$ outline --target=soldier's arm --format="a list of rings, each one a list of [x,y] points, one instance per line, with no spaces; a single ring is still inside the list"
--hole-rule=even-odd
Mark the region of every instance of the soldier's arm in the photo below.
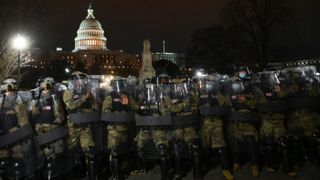
[[[39,107],[36,106],[36,102],[34,99],[31,103],[31,111],[32,117],[34,117],[38,115],[39,113],[40,115],[40,112]]]
[[[67,109],[69,110],[73,110],[78,108],[86,101],[87,97],[84,97],[86,96],[80,98],[76,100],[74,100],[70,91],[65,91],[63,95],[63,100],[65,104]]]
[[[172,112],[176,113],[181,111],[183,107],[183,104],[181,103],[172,102],[171,105],[171,109],[170,107],[171,111]]]
[[[255,106],[259,103],[266,103],[267,101],[265,97],[263,92],[259,89],[257,89],[255,90],[254,99],[256,100],[254,106]]]
[[[195,93],[195,92],[191,94],[191,110],[193,113],[197,113],[198,111],[198,105],[200,101],[200,99],[197,93]]]
[[[28,114],[27,113],[27,109],[25,105],[23,104],[19,104],[15,106],[15,110],[17,114],[17,117],[19,122],[18,122],[21,127],[26,125],[29,124]]]
[[[111,96],[107,96],[107,98],[106,96],[103,102],[102,109],[103,112],[111,111],[112,105],[112,100]]]
[[[61,98],[59,96],[55,95],[54,97],[53,95],[54,105],[54,111],[55,119],[54,123],[63,124],[65,121],[65,116],[63,107]]]
[[[133,111],[138,110],[139,106],[138,108],[138,104],[135,100],[135,99],[130,96],[129,99],[129,105],[132,111],[133,110],[135,110]]]

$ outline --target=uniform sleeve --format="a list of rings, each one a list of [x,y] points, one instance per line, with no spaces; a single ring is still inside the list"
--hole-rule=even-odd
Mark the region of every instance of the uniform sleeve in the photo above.
[[[29,124],[28,114],[27,113],[27,109],[25,105],[23,104],[19,104],[15,106],[15,111],[17,112],[17,116],[19,123],[19,124],[21,127],[27,125],[25,124]]]
[[[63,107],[61,98],[59,96],[55,95],[54,97],[53,95],[54,105],[54,110],[55,120],[54,122],[59,124],[63,124],[65,121],[65,116]]]
[[[135,99],[130,96],[129,97],[129,105],[130,109],[136,111],[134,110],[138,110],[138,104],[135,100]]]
[[[74,110],[78,108],[86,101],[85,97],[79,98],[81,99],[74,100],[72,96],[72,93],[69,91],[65,91],[63,95],[63,100],[65,104],[67,109],[70,110]]]
[[[32,117],[34,117],[38,115],[39,114],[40,114],[39,108],[36,106],[36,100],[33,100],[31,103],[31,111]]]
[[[107,96],[107,98],[106,96],[103,102],[102,109],[103,112],[111,111],[112,105],[112,100],[111,96]]]
[[[256,104],[255,105],[259,103],[266,103],[267,101],[267,100],[264,95],[262,91],[259,89],[258,88],[255,92],[255,96],[254,99],[256,99]]]

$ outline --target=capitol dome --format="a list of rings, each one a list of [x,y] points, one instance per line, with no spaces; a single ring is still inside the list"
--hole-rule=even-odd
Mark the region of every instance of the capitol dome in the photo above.
[[[105,36],[104,35],[104,31],[99,21],[94,17],[93,13],[94,11],[90,5],[88,11],[87,9],[88,14],[86,18],[81,23],[79,28],[77,32],[77,36],[75,39],[75,47],[74,52],[81,50],[107,50],[107,45],[106,47],[107,40]]]

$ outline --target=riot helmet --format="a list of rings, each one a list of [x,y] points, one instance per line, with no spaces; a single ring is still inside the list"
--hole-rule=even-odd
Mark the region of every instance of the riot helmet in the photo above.
[[[55,82],[53,78],[51,77],[47,77],[44,79],[43,80],[40,84],[40,88],[43,89],[47,89],[45,90],[52,89],[53,89],[55,84]]]
[[[72,90],[74,93],[82,95],[86,94],[89,90],[88,83],[89,85],[88,79],[88,75],[79,71],[76,71],[71,74],[68,84],[68,89]]]
[[[278,74],[274,71],[264,71],[259,73],[259,81],[261,88],[261,89],[266,90],[270,90],[276,92],[280,91],[280,81],[278,77]]]
[[[127,83],[125,79],[121,77],[117,76],[116,76],[111,80],[110,85],[112,89],[112,91],[120,93],[121,92],[122,92],[126,91],[127,87]]]
[[[7,78],[9,79],[5,79],[2,84],[1,87],[1,92],[10,92],[17,91],[17,82],[16,80],[12,78]]]
[[[237,77],[241,79],[242,80],[251,80],[252,76],[252,72],[250,68],[246,65],[243,63],[239,63],[241,64],[237,64],[234,68],[234,71]]]
[[[159,84],[168,84],[170,81],[170,79],[168,75],[166,74],[161,74],[157,77],[156,78],[156,83]]]

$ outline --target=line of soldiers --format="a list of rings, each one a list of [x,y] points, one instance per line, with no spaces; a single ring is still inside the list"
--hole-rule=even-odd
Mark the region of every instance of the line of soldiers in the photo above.
[[[296,176],[296,167],[301,167],[307,159],[320,164],[320,135],[318,127],[320,87],[319,73],[311,66],[285,69],[281,71],[264,71],[253,75],[247,66],[240,64],[235,67],[235,75],[231,77],[216,73],[197,76],[190,80],[184,77],[170,80],[168,76],[164,75],[139,82],[133,77],[126,78],[114,77],[107,78],[107,86],[102,86],[101,79],[89,78],[86,74],[76,71],[70,77],[67,88],[59,88],[52,78],[48,77],[41,81],[36,89],[32,91],[32,101],[26,103],[19,94],[15,79],[8,78],[1,84],[0,139],[0,179],[69,179],[87,176],[92,180],[108,178],[111,173],[112,179],[125,179],[129,174],[134,175],[143,174],[155,164],[160,164],[161,179],[183,179],[191,166],[194,179],[202,179],[214,160],[218,160],[221,166],[223,176],[229,180],[233,179],[233,173],[239,171],[244,161],[244,157],[250,161],[252,176],[259,176],[262,165],[261,161],[266,162],[268,171],[275,172],[281,164],[285,175]]]

